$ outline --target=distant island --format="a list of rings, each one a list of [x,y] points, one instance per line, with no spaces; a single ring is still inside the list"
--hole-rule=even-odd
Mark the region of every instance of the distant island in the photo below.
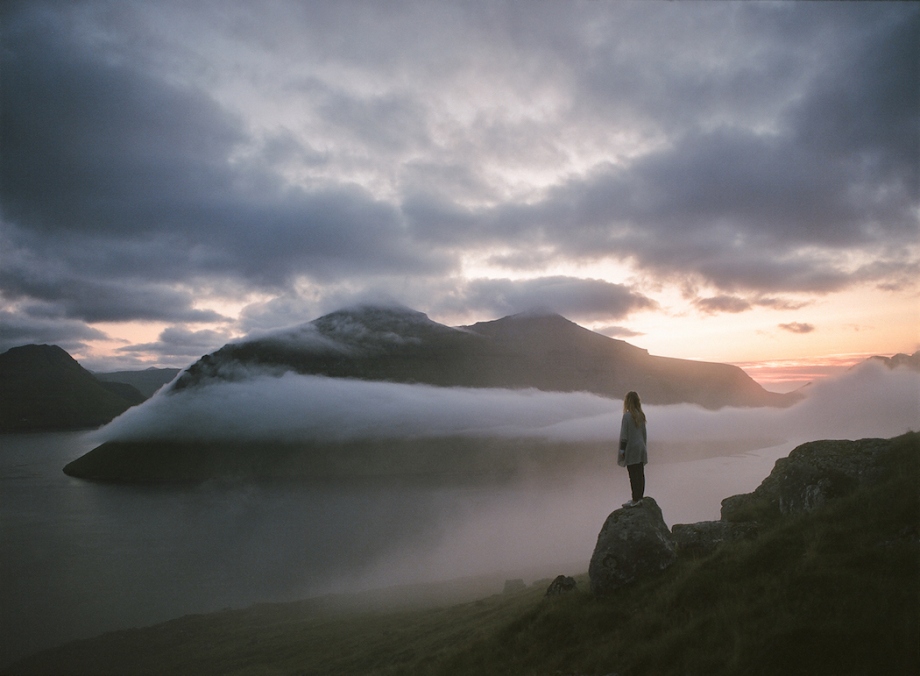
[[[160,387],[178,374],[179,369],[155,369],[144,371],[94,374],[86,370],[63,349],[54,345],[25,345],[15,347],[0,355],[0,433],[74,430],[95,428],[108,422],[128,409],[145,401]]]
[[[27,345],[11,349],[0,355],[0,432],[21,432],[80,429],[98,427],[147,398],[129,384],[100,381],[81,366],[62,348],[51,345]]]

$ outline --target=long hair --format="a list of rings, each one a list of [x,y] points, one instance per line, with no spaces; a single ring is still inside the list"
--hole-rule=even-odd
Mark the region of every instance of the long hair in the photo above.
[[[636,425],[642,425],[646,423],[646,417],[642,409],[640,399],[638,393],[634,391],[629,391],[624,400],[624,406],[623,410],[630,413]]]

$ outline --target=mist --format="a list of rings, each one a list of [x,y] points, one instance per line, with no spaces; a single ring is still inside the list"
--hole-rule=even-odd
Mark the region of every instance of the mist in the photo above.
[[[689,405],[648,407],[650,444],[646,494],[656,498],[668,525],[719,519],[722,498],[754,490],[772,470],[775,462],[806,441],[829,438],[892,437],[918,428],[920,408],[920,373],[867,362],[842,375],[807,387],[807,398],[790,409],[727,409],[712,411]],[[555,484],[530,484],[524,480],[499,492],[470,491],[459,509],[455,503],[440,513],[440,537],[428,540],[423,547],[406,546],[388,552],[356,582],[367,587],[465,575],[501,572],[510,577],[521,577],[530,583],[559,574],[573,575],[585,572],[599,530],[606,516],[630,496],[627,473],[615,465],[612,452],[609,461],[592,467],[574,467],[571,475]],[[607,411],[599,416],[586,415],[542,428],[540,433],[573,440],[608,438],[619,410],[619,403],[606,401]],[[721,447],[728,454],[678,461],[656,457],[656,443],[677,445],[710,444]],[[772,440],[753,443],[744,448],[746,440]]]
[[[210,381],[200,387],[161,392],[140,406],[129,410],[97,433],[99,440],[163,440],[344,441],[376,438],[432,438],[448,436],[532,438],[563,442],[612,442],[618,434],[621,402],[590,394],[497,389],[452,388],[302,375],[289,372],[279,376],[257,373],[242,381]],[[803,389],[806,398],[790,408],[724,408],[715,412],[693,405],[646,406],[652,454],[656,442],[695,444],[738,440],[803,441],[820,438],[890,437],[917,427],[920,408],[920,373],[903,368],[892,369],[871,360],[839,376],[815,383]]]
[[[260,375],[243,382],[212,382],[204,387],[160,395],[116,420],[99,434],[107,439],[160,438],[322,440],[411,437],[432,438],[451,435],[597,443],[613,450],[618,434],[622,403],[592,394],[456,388],[326,378],[288,373],[278,377]],[[501,485],[444,485],[426,496],[423,509],[403,511],[406,522],[391,524],[393,545],[359,567],[345,566],[328,588],[336,591],[501,572],[520,577],[583,572],[602,520],[629,495],[627,474],[615,465],[613,453],[572,454],[571,460],[540,475],[523,475]],[[830,438],[892,437],[918,427],[920,406],[920,373],[903,368],[891,369],[878,362],[866,362],[844,374],[805,387],[803,400],[790,408],[725,408],[714,412],[695,405],[648,406],[650,459],[647,492],[659,501],[668,524],[719,519],[722,498],[753,490],[770,472],[776,460],[806,441]],[[420,541],[406,541],[407,532],[426,533]],[[355,524],[339,522],[344,538]]]
[[[592,394],[517,390],[453,388],[315,377],[287,373],[279,377],[260,375],[243,382],[212,382],[202,388],[161,395],[122,416],[99,433],[107,439],[160,438],[322,440],[450,436],[543,440],[566,443],[593,442],[603,448],[615,449],[622,403]],[[718,519],[722,498],[753,490],[770,472],[775,461],[803,442],[820,439],[891,437],[918,428],[920,407],[920,373],[868,361],[843,374],[803,388],[804,400],[789,408],[725,408],[715,411],[688,404],[646,407],[649,429],[648,493],[659,501],[668,524]],[[540,473],[520,475],[501,486],[442,486],[407,526],[426,529],[425,542],[391,548],[361,574],[358,584],[365,587],[476,574],[530,570],[535,577],[572,558],[574,571],[581,572],[602,519],[628,497],[628,475],[614,464],[612,453],[573,453],[570,460]],[[343,588],[355,586],[354,571],[344,574]],[[489,447],[501,454],[500,444]]]

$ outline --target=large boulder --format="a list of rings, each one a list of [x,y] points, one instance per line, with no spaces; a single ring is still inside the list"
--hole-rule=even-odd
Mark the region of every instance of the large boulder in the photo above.
[[[637,506],[618,509],[608,516],[599,534],[596,546],[589,565],[590,589],[595,595],[602,596],[636,579],[644,574],[665,569],[676,560],[676,550],[660,508],[653,498],[646,497]]]
[[[788,457],[777,460],[772,472],[753,493],[732,496],[722,501],[721,520],[735,523],[751,521],[769,522],[781,517],[811,511],[823,505],[830,499],[848,494],[860,486],[874,482],[880,474],[879,458],[891,447],[891,441],[883,439],[865,439],[857,441],[828,440],[806,443],[794,449]]]
[[[577,583],[575,579],[571,577],[563,575],[558,575],[549,586],[544,596],[549,597],[557,596],[577,590]]]

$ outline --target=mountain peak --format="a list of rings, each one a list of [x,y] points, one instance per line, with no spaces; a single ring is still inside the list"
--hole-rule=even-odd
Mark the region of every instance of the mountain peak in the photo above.
[[[517,321],[515,322],[542,320],[543,321],[553,321],[558,323],[563,322],[570,324],[575,323],[560,314],[548,309],[534,308],[505,317],[497,321]]]
[[[492,320],[483,321],[463,327],[469,329],[476,327],[499,326],[534,325],[536,324],[557,325],[571,325],[578,326],[558,313],[547,311],[531,310]]]
[[[388,343],[394,340],[415,340],[438,334],[451,333],[455,330],[433,321],[426,314],[401,305],[362,304],[329,313],[309,323],[326,338],[345,344],[367,344],[381,341]]]
[[[504,319],[517,319],[540,318],[548,318],[552,317],[566,319],[561,314],[545,306],[533,306],[523,311],[504,317]]]
[[[24,370],[28,371],[43,370],[50,368],[63,368],[73,370],[82,369],[69,353],[57,345],[37,344],[29,344],[11,348],[0,356],[0,361],[5,371],[17,371]]]
[[[396,303],[389,304],[385,303],[361,303],[351,306],[345,307],[322,316],[312,322],[313,324],[337,321],[344,319],[376,324],[390,322],[433,323],[426,314],[403,305]]]
[[[495,337],[530,336],[535,339],[542,340],[576,336],[595,335],[593,332],[556,313],[545,311],[534,310],[520,313],[494,320],[476,323],[462,328],[475,333]],[[609,338],[603,337],[608,341],[619,342]]]

